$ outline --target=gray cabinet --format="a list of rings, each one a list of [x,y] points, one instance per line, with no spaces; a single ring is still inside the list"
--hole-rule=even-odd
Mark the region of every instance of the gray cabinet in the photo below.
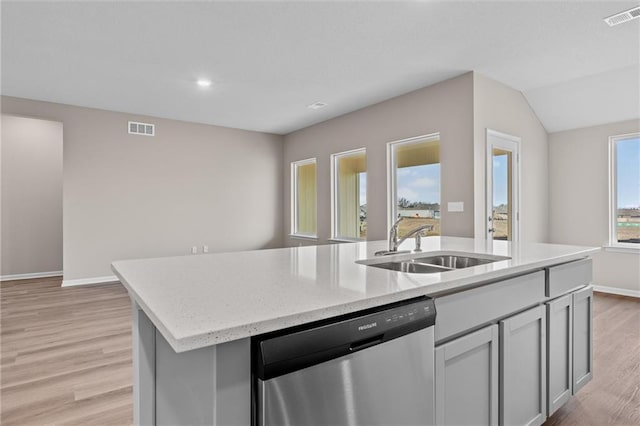
[[[437,314],[437,318],[435,326],[435,337],[436,343],[452,338],[476,328],[540,303],[545,299],[545,271],[537,271],[480,287],[442,297],[436,298],[435,302]]]
[[[547,353],[548,367],[548,415],[550,416],[560,407],[569,400],[570,396],[578,391],[593,378],[593,333],[592,329],[593,291],[592,287],[587,287],[547,303],[548,337],[548,349]]]
[[[548,369],[548,415],[550,416],[560,407],[569,400],[572,394],[573,362],[573,295],[570,294],[547,303],[548,349],[547,353]]]
[[[435,356],[436,424],[441,425],[498,425],[498,339],[499,333],[497,325],[491,325],[442,345],[435,348]]]
[[[583,259],[547,268],[546,295],[548,297],[554,298],[585,286],[589,285],[592,281],[592,275],[593,263],[591,259]]]
[[[541,425],[546,418],[546,309],[541,305],[500,321],[500,373],[500,425]]]
[[[593,331],[592,327],[593,307],[593,287],[588,287],[572,293],[573,301],[573,376],[572,393],[575,394],[587,383],[593,378]]]

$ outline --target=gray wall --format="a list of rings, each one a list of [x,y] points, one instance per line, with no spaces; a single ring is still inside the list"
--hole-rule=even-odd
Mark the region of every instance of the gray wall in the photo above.
[[[446,206],[450,201],[464,201],[465,211],[461,213],[447,213],[446,207],[442,208],[441,225],[443,235],[473,237],[473,189],[473,73],[467,73],[459,77],[430,86],[312,126],[285,136],[284,155],[284,199],[285,235],[289,234],[291,221],[290,170],[288,166],[291,162],[313,157],[317,158],[318,235],[320,244],[326,242],[330,235],[330,154],[365,147],[367,151],[367,200],[368,240],[386,239],[387,229],[387,169],[386,146],[387,142],[438,132],[441,136],[441,205]],[[298,245],[298,241],[287,237],[287,245]]]
[[[609,236],[609,164],[608,145],[610,136],[640,132],[640,119],[554,133],[550,134],[549,155],[550,185],[550,239],[552,243],[598,246],[608,245]],[[594,255],[594,284],[634,291],[636,295],[640,295],[640,252],[619,252],[606,250]]]
[[[110,263],[118,259],[188,254],[191,246],[208,245],[211,252],[276,247],[282,245],[283,193],[282,136],[162,119],[7,97],[2,97],[2,112],[61,121],[64,127],[63,215],[64,281],[97,277],[111,276]],[[127,135],[127,120],[156,123],[156,137]]]
[[[520,240],[530,242],[546,242],[548,238],[548,192],[549,188],[548,161],[548,136],[544,128],[521,92],[474,72],[474,141],[475,199],[476,212],[475,235],[485,239],[486,225],[486,195],[485,186],[486,152],[486,128],[516,136],[521,138],[520,153]]]
[[[58,272],[62,270],[62,232],[63,127],[61,122],[48,121],[12,116],[3,114],[1,124],[1,239],[0,273],[5,279],[12,275]]]

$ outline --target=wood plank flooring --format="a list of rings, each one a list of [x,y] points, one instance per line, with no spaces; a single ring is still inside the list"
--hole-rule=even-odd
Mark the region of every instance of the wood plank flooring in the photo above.
[[[3,282],[0,288],[1,294],[0,340],[1,346],[0,365],[0,424],[7,425],[73,424],[80,425],[123,425],[132,423],[131,305],[126,290],[119,284],[62,288],[60,278]]]
[[[0,346],[0,425],[127,425],[132,423],[132,406],[131,315],[129,298],[123,287],[117,284],[68,288],[60,288],[60,278],[3,282],[0,287]],[[594,379],[546,422],[545,426],[568,425],[640,425],[640,300],[597,293],[594,300]]]

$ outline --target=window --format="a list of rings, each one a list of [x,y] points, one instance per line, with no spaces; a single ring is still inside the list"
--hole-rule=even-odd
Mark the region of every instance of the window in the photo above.
[[[366,149],[360,149],[332,155],[332,239],[360,240],[366,239],[367,231],[367,207],[366,194],[367,184],[366,161]]]
[[[316,237],[317,232],[317,211],[316,207],[317,201],[317,179],[316,158],[291,163],[292,165],[292,234],[302,236]]]
[[[610,193],[610,245],[616,246],[640,248],[640,133],[610,137],[610,180],[611,184]]]
[[[428,232],[428,236],[440,234],[440,142],[439,133],[388,143],[389,174],[389,215],[390,221],[389,226],[399,218],[404,217],[398,228],[398,235],[402,237],[418,226],[428,224],[433,225],[433,230]]]

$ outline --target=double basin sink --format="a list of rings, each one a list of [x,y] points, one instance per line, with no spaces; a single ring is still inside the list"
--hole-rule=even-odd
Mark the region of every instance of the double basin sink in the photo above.
[[[448,252],[446,253],[435,253],[414,253],[410,255],[402,255],[394,256],[393,259],[379,258],[369,259],[355,262],[365,265],[399,272],[428,274],[429,273],[440,273],[460,269],[482,265],[498,261],[511,259],[509,257],[489,255],[484,255],[480,256],[473,254]]]

